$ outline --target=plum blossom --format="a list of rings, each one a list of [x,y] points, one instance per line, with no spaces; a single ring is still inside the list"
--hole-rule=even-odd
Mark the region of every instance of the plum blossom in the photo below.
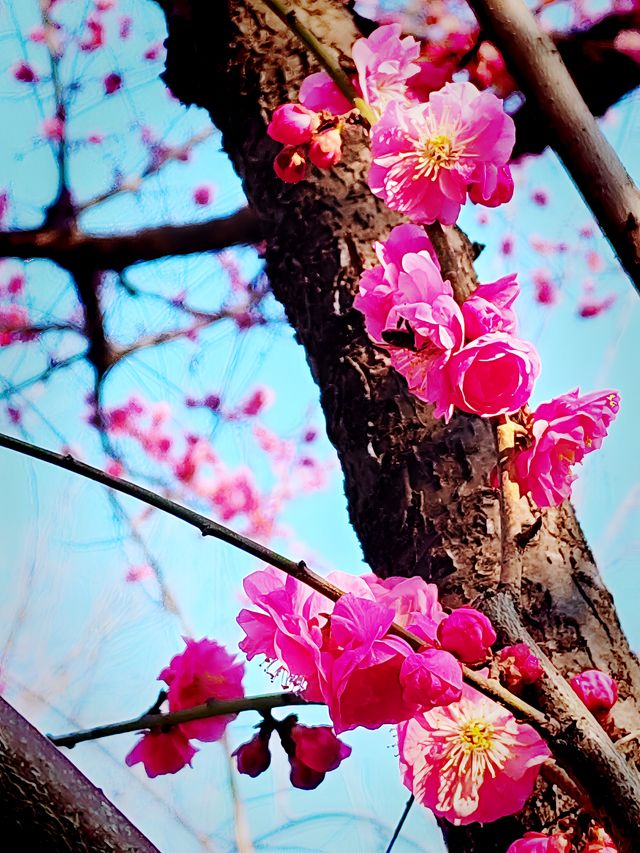
[[[614,38],[613,46],[617,50],[640,64],[640,30],[634,30],[630,29],[620,31]]]
[[[297,183],[305,178],[307,167],[307,161],[303,149],[291,146],[285,146],[278,154],[274,161],[274,169],[278,177],[286,183]]]
[[[240,468],[235,471],[221,477],[218,482],[211,496],[211,501],[215,505],[222,520],[229,521],[237,515],[254,511],[259,508],[259,495],[250,471],[244,468]]]
[[[167,695],[170,711],[176,711],[194,707],[211,699],[225,700],[239,698],[245,694],[242,685],[244,665],[227,652],[224,647],[213,641],[206,639],[196,641],[190,638],[184,638],[186,647],[183,652],[173,657],[168,667],[162,670],[158,678],[166,682],[168,686]],[[209,742],[219,740],[223,735],[227,725],[236,717],[232,714],[213,717],[181,724],[180,729],[186,736]]]
[[[399,725],[398,732],[401,770],[405,786],[415,795],[417,801],[454,825],[464,825],[474,822],[488,822],[518,812],[531,794],[541,765],[551,755],[548,747],[531,726],[518,723],[509,711],[465,685],[461,700],[442,707],[435,708]]]
[[[571,842],[567,836],[563,833],[553,833],[550,835],[538,832],[527,832],[524,836],[511,844],[506,853],[569,853],[572,847]]]
[[[616,682],[607,674],[596,669],[585,671],[571,678],[569,683],[574,691],[589,710],[597,717],[603,717],[609,712],[618,699],[618,690]]]
[[[286,145],[299,145],[310,141],[319,125],[319,118],[316,113],[299,104],[293,103],[287,103],[277,107],[273,114],[267,129],[268,135],[273,139]]]
[[[103,80],[103,86],[105,95],[111,95],[118,91],[122,88],[123,81],[121,75],[115,72],[113,72],[106,75]]]
[[[609,835],[601,826],[594,824],[590,828],[588,838],[586,845],[582,848],[581,853],[618,853],[618,849]]]
[[[358,72],[359,86],[364,100],[380,114],[391,100],[405,99],[407,94],[407,80],[417,74],[420,70],[417,60],[420,54],[420,45],[411,35],[401,39],[401,25],[391,24],[377,28],[368,38],[357,39],[352,50],[352,56]]]
[[[509,166],[505,165],[498,169],[496,186],[490,184],[486,187],[480,183],[474,183],[469,186],[469,198],[472,203],[481,205],[493,208],[509,202],[513,196],[515,187]]]
[[[466,299],[461,308],[465,323],[465,332],[467,340],[473,340],[487,333],[498,331],[514,334],[517,326],[516,316],[512,306],[520,291],[515,274],[511,274],[492,283],[480,284],[474,292]]]
[[[438,628],[438,638],[442,647],[456,656],[464,663],[475,664],[485,662],[491,646],[496,640],[496,634],[490,621],[484,614],[473,608],[462,607],[455,610],[441,622]]]
[[[37,83],[40,79],[38,74],[31,65],[23,61],[21,61],[13,66],[12,73],[15,79],[20,82],[31,83]]]
[[[328,169],[335,165],[341,160],[342,154],[342,138],[340,132],[335,128],[316,135],[309,144],[308,151],[309,160],[317,167],[321,169]]]
[[[290,779],[293,786],[306,790],[314,789],[322,782],[327,772],[337,769],[340,763],[351,754],[352,748],[337,738],[329,726],[319,726],[309,727],[295,723],[290,730],[290,738],[294,748],[290,750],[289,760],[291,768]]]
[[[299,92],[300,103],[309,110],[316,112],[321,112],[325,111],[337,116],[343,115],[351,111],[353,107],[352,103],[342,92],[327,72],[317,72],[306,77],[302,83]]]
[[[540,360],[534,345],[504,332],[493,332],[477,338],[452,355],[448,365],[448,372],[453,390],[452,403],[461,410],[485,417],[491,417],[515,412],[528,402],[540,369]]]
[[[267,770],[271,762],[271,754],[269,750],[269,733],[266,733],[261,730],[249,741],[239,746],[232,754],[236,759],[237,768],[239,773],[255,778],[262,773]]]
[[[581,397],[577,388],[568,393],[538,406],[532,417],[530,445],[514,454],[509,464],[509,474],[512,480],[518,484],[521,494],[529,493],[536,504],[541,507],[558,505],[570,496],[572,483],[577,477],[570,471],[573,465],[582,461],[586,454],[600,447],[610,425],[619,409],[620,399],[618,392],[610,390],[590,393]]]
[[[535,683],[542,676],[542,668],[539,660],[533,653],[526,643],[519,643],[502,648],[497,654],[497,658],[501,679],[512,692],[520,692],[524,685]]]
[[[446,83],[443,89],[431,95],[427,104],[407,107],[396,100],[387,105],[379,121],[374,124],[371,135],[372,163],[369,175],[369,185],[373,193],[384,200],[390,208],[406,215],[419,224],[432,223],[437,220],[445,224],[454,224],[466,199],[469,186],[478,184],[479,200],[492,198],[497,186],[500,170],[507,165],[515,140],[514,122],[505,112],[501,101],[490,92],[480,92],[471,82]]]
[[[206,206],[211,203],[213,196],[213,191],[210,185],[202,184],[194,188],[192,197],[195,204],[199,206]]]
[[[198,750],[193,747],[185,735],[180,731],[180,727],[176,727],[167,732],[155,731],[147,732],[128,754],[125,759],[126,764],[130,767],[138,763],[142,763],[148,777],[153,778],[159,775],[172,774],[177,772],[187,765],[191,766],[192,759]]]

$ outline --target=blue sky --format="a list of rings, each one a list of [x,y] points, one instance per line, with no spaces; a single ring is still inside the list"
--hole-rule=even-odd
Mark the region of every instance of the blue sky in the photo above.
[[[44,731],[58,731],[134,716],[155,701],[157,673],[179,649],[184,630],[234,645],[240,637],[233,617],[240,605],[242,577],[255,567],[251,560],[167,518],[140,519],[134,502],[123,502],[161,565],[183,616],[180,620],[160,607],[155,583],[124,584],[127,567],[144,561],[102,488],[3,451],[0,455],[0,520],[5,546],[0,554],[0,650],[7,697]],[[461,225],[487,246],[478,263],[481,281],[518,269],[523,291],[518,307],[522,330],[540,349],[544,365],[533,403],[579,386],[585,391],[609,386],[622,390],[623,408],[602,450],[588,458],[575,491],[575,504],[635,649],[640,647],[637,570],[639,561],[637,424],[640,410],[635,366],[640,362],[638,299],[600,238],[589,244],[604,257],[604,269],[596,278],[597,293],[616,293],[614,309],[591,321],[577,317],[576,306],[587,271],[576,252],[550,258],[546,263],[560,288],[561,302],[549,310],[535,303],[532,273],[544,263],[530,245],[532,236],[575,244],[577,230],[591,218],[556,158],[549,153],[520,169],[515,201],[479,224],[477,208],[465,210]],[[264,421],[275,432],[294,437],[307,422],[323,429],[318,397],[302,352],[275,303],[268,308],[274,324],[239,335],[224,322],[194,344],[183,342],[144,352],[117,367],[106,383],[106,403],[117,404],[133,392],[174,405],[176,423],[211,434],[217,451],[233,464],[244,462],[265,478],[264,466],[247,434],[181,405],[184,395],[221,391],[231,403],[262,382],[273,387],[277,396]],[[135,175],[146,162],[139,129],[149,124],[162,140],[176,145],[208,125],[204,112],[180,107],[157,79],[162,64],[141,61],[143,49],[164,37],[162,17],[154,4],[120,0],[117,14],[131,14],[134,22],[131,40],[97,54],[70,57],[62,75],[81,84],[74,93],[69,128],[74,141],[98,130],[107,136],[101,149],[77,143],[70,158],[71,183],[79,200],[108,189],[115,167]],[[384,850],[407,796],[398,779],[394,733],[385,731],[347,734],[354,755],[315,792],[291,791],[282,759],[259,780],[239,779],[239,790],[257,849],[308,851],[337,849]],[[191,770],[153,781],[122,764],[132,736],[77,747],[70,756],[164,851],[234,850],[231,803],[222,748],[204,745]],[[18,37],[37,23],[37,2],[28,0],[0,8],[0,109],[6,120],[0,140],[0,187],[11,191],[11,226],[35,227],[56,188],[52,152],[37,136],[40,123],[52,110],[51,94],[43,83],[37,97],[14,81],[8,69],[21,57],[46,71],[46,54]],[[242,204],[242,192],[215,135],[195,150],[189,164],[171,163],[136,193],[119,197],[86,213],[82,226],[99,234],[228,213]],[[288,504],[282,520],[294,533],[291,540],[311,550],[321,569],[367,570],[348,520],[335,454],[322,434],[316,451],[334,471],[330,488]],[[33,441],[54,448],[69,443],[99,465],[103,459],[97,435],[84,422],[91,371],[81,364],[23,392],[24,430]],[[215,307],[227,287],[227,276],[215,258],[196,256],[141,265],[130,271],[130,280],[142,290],[169,294],[186,288],[196,305]],[[67,316],[76,301],[65,273],[44,260],[27,264],[27,303],[34,317]],[[172,324],[173,318],[153,301],[133,299],[107,284],[107,325],[119,341]],[[605,130],[636,178],[640,170],[637,136],[638,100],[633,96],[606,120]],[[46,366],[47,350],[35,344],[0,349],[0,387],[27,379]],[[415,808],[397,850],[441,851],[440,837],[426,814]],[[203,212],[194,208],[190,190],[200,182],[216,185],[215,203]],[[125,79],[125,90],[106,101],[101,95],[101,76],[118,69]],[[247,692],[274,689],[267,675],[258,667],[247,668]],[[79,339],[62,333],[51,340],[58,359],[78,351]],[[256,720],[247,714],[229,729],[232,747],[247,737]],[[256,254],[244,249],[239,260],[247,276],[260,271]],[[515,240],[515,253],[506,260],[498,248],[506,232]],[[543,209],[529,199],[534,189],[546,189],[552,202]],[[78,1],[67,14],[80,17],[91,4]],[[0,399],[0,429],[13,432]],[[305,721],[326,721],[321,710],[305,712]]]

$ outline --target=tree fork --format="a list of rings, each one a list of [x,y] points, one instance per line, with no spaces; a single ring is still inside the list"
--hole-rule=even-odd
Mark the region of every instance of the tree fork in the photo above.
[[[432,418],[431,409],[410,395],[402,378],[391,369],[385,353],[371,345],[352,303],[363,267],[375,264],[373,241],[385,238],[400,219],[372,196],[366,184],[368,145],[361,129],[348,128],[343,162],[329,173],[316,174],[296,186],[285,185],[273,174],[272,161],[280,147],[266,136],[267,121],[276,105],[296,99],[301,79],[318,68],[298,42],[259,1],[210,4],[204,0],[185,0],[179,5],[162,0],[169,26],[166,80],[178,98],[207,108],[223,136],[223,144],[240,176],[253,211],[272,228],[266,254],[267,270],[275,295],[283,303],[318,384],[329,435],[341,458],[350,515],[369,565],[380,576],[417,574],[438,584],[445,604],[454,607],[497,589],[500,581],[501,534],[499,498],[489,485],[488,474],[497,461],[496,439],[488,421],[458,413],[448,426]],[[615,716],[620,727],[640,730],[640,669],[620,628],[615,609],[569,504],[543,512],[539,531],[522,549],[522,609],[528,630],[564,675],[597,666],[618,680],[622,696]],[[524,820],[513,818],[485,827],[449,831],[448,842],[452,851],[503,853],[512,839],[528,828],[536,829],[555,816],[558,797],[543,791]],[[348,70],[351,45],[359,33],[339,0],[307,0],[296,4],[296,13]],[[536,520],[526,499],[518,502],[518,514],[523,528]]]

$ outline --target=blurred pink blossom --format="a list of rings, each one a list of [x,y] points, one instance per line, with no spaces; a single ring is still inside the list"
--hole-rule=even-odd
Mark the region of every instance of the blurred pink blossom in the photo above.
[[[181,731],[179,727],[175,727],[167,732],[155,731],[147,732],[128,754],[125,760],[129,767],[142,762],[148,777],[153,778],[159,775],[172,774],[177,772],[187,765],[191,766],[192,760],[197,751]]]

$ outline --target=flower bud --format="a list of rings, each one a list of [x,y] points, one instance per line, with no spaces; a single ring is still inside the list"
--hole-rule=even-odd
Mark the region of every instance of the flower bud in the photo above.
[[[291,729],[290,736],[293,749],[287,748],[291,768],[290,779],[293,786],[307,791],[316,788],[323,780],[326,772],[336,769],[342,761],[351,754],[351,748],[336,737],[331,728],[327,726],[318,726],[310,727],[294,724]]]
[[[619,853],[613,841],[603,827],[593,824],[589,831],[589,835],[587,843],[580,853]]]
[[[268,746],[269,738],[260,731],[252,740],[239,746],[232,754],[236,759],[238,772],[255,778],[266,770],[269,766],[271,762],[271,755]]]
[[[314,165],[321,169],[329,169],[341,160],[342,154],[342,141],[340,132],[336,129],[332,129],[314,137],[309,146],[309,158]]]
[[[506,853],[567,853],[571,849],[571,842],[565,834],[561,833],[555,833],[551,835],[547,835],[539,832],[527,832],[524,836],[511,844]]]
[[[472,664],[481,662],[486,659],[490,646],[496,641],[496,635],[489,619],[476,609],[463,607],[453,611],[438,627],[438,638],[442,647],[455,655],[463,662]]]
[[[297,103],[288,103],[280,106],[273,113],[267,132],[271,138],[286,145],[299,145],[310,141],[319,123],[318,115]]]
[[[497,655],[501,679],[506,686],[513,692],[519,692],[524,685],[533,683],[541,677],[542,669],[539,660],[531,651],[528,645],[524,643],[513,645],[505,647],[499,651]]]
[[[570,680],[571,687],[590,711],[596,716],[605,716],[617,701],[618,693],[616,682],[608,675],[598,670],[593,669],[584,671]]]
[[[302,150],[291,146],[285,146],[276,157],[274,161],[274,169],[279,178],[285,182],[294,184],[304,179],[307,167],[307,163]]]

